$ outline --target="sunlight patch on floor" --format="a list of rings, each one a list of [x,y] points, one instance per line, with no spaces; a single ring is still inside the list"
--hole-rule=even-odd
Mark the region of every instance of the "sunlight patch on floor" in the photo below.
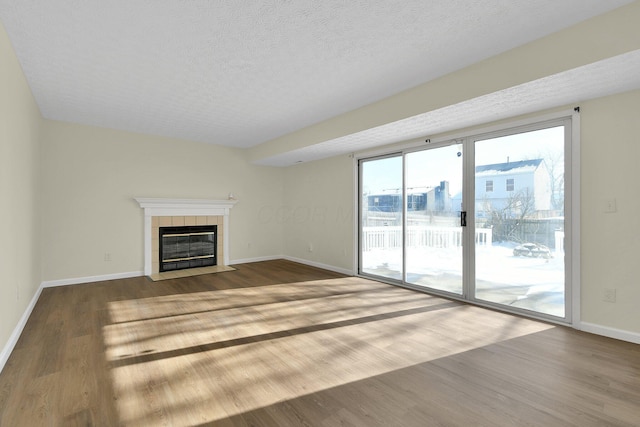
[[[328,280],[185,294],[111,302],[108,310],[113,323],[104,328],[106,358],[109,363],[121,421],[127,425],[156,425],[159,421],[171,425],[191,425],[218,420],[279,402],[514,338],[548,329],[553,326],[450,301],[359,278],[342,278]],[[440,325],[446,322],[449,333],[443,336]]]

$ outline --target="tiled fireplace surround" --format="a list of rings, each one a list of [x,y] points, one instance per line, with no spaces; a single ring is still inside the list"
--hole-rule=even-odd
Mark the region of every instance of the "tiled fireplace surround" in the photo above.
[[[218,225],[217,238],[217,261],[219,266],[221,264],[220,260],[224,260],[224,249],[223,245],[224,231],[224,216],[152,216],[151,235],[152,242],[151,246],[152,268],[151,274],[159,273],[159,227],[176,226],[214,225]]]
[[[159,273],[159,227],[170,226],[217,225],[217,264],[226,266],[229,262],[228,236],[229,212],[237,200],[180,199],[137,198],[135,199],[144,210],[144,231],[145,275],[150,276]]]

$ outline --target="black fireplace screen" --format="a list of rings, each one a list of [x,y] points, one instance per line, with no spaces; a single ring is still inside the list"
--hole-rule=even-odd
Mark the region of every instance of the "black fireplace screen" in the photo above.
[[[164,227],[159,227],[159,238],[160,272],[200,267],[217,265],[217,225],[208,225],[206,226]]]

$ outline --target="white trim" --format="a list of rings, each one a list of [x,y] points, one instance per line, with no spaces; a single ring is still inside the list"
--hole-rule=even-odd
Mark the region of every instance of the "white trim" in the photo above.
[[[236,204],[238,200],[221,200],[199,199],[176,199],[154,198],[135,198],[141,208],[147,210],[154,216],[205,215],[211,215],[212,216],[228,214],[228,210]],[[216,213],[209,213],[191,214],[195,211],[203,211],[205,212],[216,211]],[[187,213],[179,213],[181,212],[189,212]]]
[[[239,259],[235,260],[231,260],[229,266],[233,266],[233,265],[249,263],[266,261],[270,261],[279,259],[283,259],[283,255],[277,255],[275,256],[269,256],[250,258]]]
[[[0,353],[0,373],[3,369],[17,343],[20,336],[38,300],[43,288],[42,283],[38,288],[13,331],[7,342]]]
[[[157,216],[223,216],[223,265],[229,265],[229,216],[230,210],[237,202],[237,200],[182,199],[146,198],[134,198],[139,204],[144,211],[144,274],[148,276],[152,274],[152,217]]]
[[[20,336],[44,288],[49,287],[77,284],[142,276],[143,272],[116,273],[115,274],[49,281],[42,282],[30,302],[7,342],[0,353],[0,373],[1,373],[17,343]],[[604,326],[586,322],[573,323],[573,328],[598,335],[633,343],[640,344],[640,333],[623,330]],[[238,264],[265,261],[279,259],[283,259],[352,276],[354,275],[350,270],[288,256],[269,256],[256,258],[234,260],[231,264]]]
[[[573,109],[563,109],[557,111],[516,120],[510,122],[508,118],[502,119],[496,124],[486,126],[472,127],[460,132],[454,132],[443,133],[438,137],[431,137],[427,135],[397,143],[393,143],[373,149],[359,152],[353,154],[355,159],[363,159],[408,151],[449,142],[449,141],[481,136],[490,133],[502,131],[507,129],[536,124],[544,122],[573,116],[575,114]]]
[[[360,186],[360,180],[359,161],[354,154],[351,154],[352,162],[352,184],[354,189],[353,208],[354,215],[353,216],[353,237],[352,235],[353,242],[352,263],[352,270],[350,274],[354,276],[358,274],[360,266],[360,255],[361,251],[360,242],[360,217],[361,219],[360,204],[361,193]]]
[[[9,339],[0,353],[0,371],[1,373],[20,336],[44,288],[104,281],[144,276],[142,271],[135,271],[133,272],[128,272],[103,275],[46,281],[41,282],[41,283],[15,328],[14,329]]]
[[[640,344],[640,333],[609,327],[591,323],[585,322],[580,323],[580,328],[575,328],[586,332],[607,337],[625,341],[637,344]]]
[[[240,259],[231,261],[231,266],[241,264],[256,262],[269,261],[275,260],[282,259],[298,263],[307,265],[318,268],[343,274],[350,276],[355,276],[354,272],[350,270],[321,263],[319,263],[299,258],[283,255],[278,255],[276,256],[270,256],[251,258]]]
[[[355,276],[351,270],[316,262],[294,257],[284,256],[283,259],[294,262],[307,265],[318,268],[335,272],[350,276]]]
[[[278,255],[276,256],[270,256],[251,258],[239,259],[231,261],[231,266],[241,264],[256,262],[269,261],[275,260],[282,259],[307,265],[318,268],[343,274],[350,276],[356,275],[351,270],[333,266],[321,263],[311,261],[300,258],[293,257],[284,255]]]
[[[80,277],[76,278],[62,279],[42,282],[41,287],[45,288],[52,287],[80,284],[104,281],[122,279],[142,276],[145,274],[141,271],[135,271],[131,272],[127,272],[93,276]]]
[[[581,203],[581,181],[580,177],[581,169],[580,144],[581,131],[580,114],[574,110],[574,112],[571,116],[571,161],[570,165],[571,169],[570,177],[571,193],[571,250],[570,266],[571,270],[571,319],[568,319],[572,325],[580,325],[581,321],[581,241],[580,233],[581,225],[581,215],[580,211]]]
[[[559,110],[511,121],[505,119],[496,123],[449,133],[444,133],[439,136],[427,139],[423,137],[352,154],[356,169],[360,160],[383,158],[387,156],[400,155],[404,156],[408,153],[456,144],[465,144],[465,153],[463,175],[474,170],[473,164],[475,145],[475,141],[502,136],[510,135],[516,132],[535,131],[550,125],[562,124],[570,129],[569,147],[565,146],[565,153],[570,150],[566,158],[570,160],[568,167],[570,175],[566,176],[569,191],[570,205],[565,207],[569,213],[570,233],[571,239],[568,245],[570,256],[566,258],[565,271],[569,272],[566,285],[568,289],[566,297],[571,298],[565,306],[568,310],[560,321],[552,315],[549,319],[543,314],[531,316],[527,311],[516,309],[510,310],[508,306],[495,305],[499,310],[566,325],[579,325],[581,315],[580,300],[580,138],[580,120],[579,107],[569,109],[566,108]],[[475,248],[473,237],[467,235],[465,241],[465,261],[463,277],[467,277],[463,290],[462,301],[479,305],[486,305],[472,297],[471,284],[475,282]],[[464,200],[474,201],[475,197],[473,193],[474,185],[474,176],[463,176]],[[358,258],[355,267],[356,274],[360,274],[360,250],[359,242],[360,224],[356,223],[354,231]],[[475,228],[475,206],[472,202],[469,206],[464,206],[472,228]],[[361,175],[358,170],[356,186],[356,204],[360,196],[360,183]],[[403,194],[403,227],[406,217],[406,201]],[[400,286],[409,287],[401,280]],[[403,166],[403,181],[406,171]],[[403,252],[403,263],[407,262]],[[430,289],[430,293],[439,294]],[[360,215],[359,208],[355,211]]]

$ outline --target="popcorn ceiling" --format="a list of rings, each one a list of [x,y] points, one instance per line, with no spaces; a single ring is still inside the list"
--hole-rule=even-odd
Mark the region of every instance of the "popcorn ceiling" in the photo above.
[[[251,147],[376,101],[556,31],[630,2],[626,0],[508,0],[465,1],[459,0],[397,0],[255,1],[85,0],[0,0],[0,20],[6,29],[44,118],[236,147]],[[309,153],[333,150],[340,140],[309,148]]]

